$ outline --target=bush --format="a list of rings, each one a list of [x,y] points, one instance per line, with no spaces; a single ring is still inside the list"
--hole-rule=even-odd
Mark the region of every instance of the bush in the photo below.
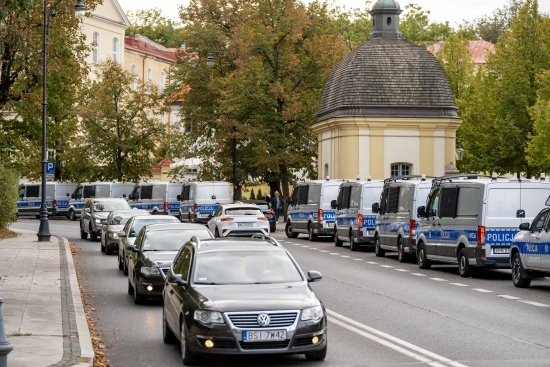
[[[250,200],[252,200],[256,199],[255,192],[254,194],[254,189],[252,188],[250,192]]]
[[[258,198],[256,199],[261,199],[263,198],[263,194],[260,188],[259,187],[256,197]]]
[[[17,204],[18,194],[18,176],[15,171],[6,167],[0,162],[0,228],[7,228],[12,223],[16,221]]]

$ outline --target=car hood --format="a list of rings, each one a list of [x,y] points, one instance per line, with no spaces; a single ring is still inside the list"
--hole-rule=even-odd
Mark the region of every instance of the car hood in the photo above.
[[[154,264],[160,266],[166,265],[167,266],[171,265],[178,251],[146,251],[141,253],[142,254],[146,263],[150,264]]]
[[[109,214],[109,212],[94,212],[94,215],[93,213],[94,218],[99,219],[106,219]]]
[[[117,232],[117,233],[123,230],[124,226],[125,225],[110,225],[107,227],[107,231],[113,232]]]
[[[200,300],[201,308],[226,312],[246,311],[255,310],[282,310],[301,309],[321,305],[315,294],[309,287],[306,282],[302,283],[267,284],[227,285],[195,285],[195,288],[198,293],[196,299]]]

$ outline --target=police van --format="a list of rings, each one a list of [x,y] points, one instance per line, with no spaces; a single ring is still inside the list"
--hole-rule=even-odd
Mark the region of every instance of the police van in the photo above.
[[[331,208],[336,210],[335,216],[334,237],[335,246],[342,246],[344,241],[349,242],[351,251],[357,251],[361,245],[374,245],[374,232],[376,224],[376,214],[372,212],[372,204],[378,201],[383,187],[383,181],[377,180],[374,181],[369,178],[367,181],[346,181],[341,184],[337,199],[331,202]]]
[[[180,218],[181,222],[204,223],[208,222],[210,218],[221,204],[227,204],[232,202],[230,184],[224,181],[197,181],[183,184],[181,189],[181,193],[178,198],[180,201]]]
[[[342,180],[331,180],[328,178],[325,180],[309,180],[296,182],[291,197],[286,200],[288,206],[287,211],[287,218],[285,228],[286,235],[290,238],[295,238],[301,233],[307,234],[310,241],[317,240],[318,236],[333,236],[336,210],[331,208],[331,201],[337,199],[339,190]]]
[[[178,196],[181,192],[183,183],[173,182],[144,182],[134,186],[132,193],[128,196],[130,207],[138,209],[143,209],[152,214],[160,214],[173,215],[179,218],[180,216],[180,201],[178,200]]]
[[[477,267],[510,268],[510,247],[521,223],[532,220],[544,206],[545,201],[550,194],[550,182],[544,180],[499,178],[496,174],[491,177],[473,174],[440,177],[434,180],[426,205],[418,208],[418,215],[422,218],[418,229],[417,250],[418,266],[423,269],[429,268],[433,262],[457,264],[461,277],[471,277]]]
[[[417,215],[417,207],[425,204],[432,185],[431,178],[427,179],[425,175],[409,175],[392,177],[384,180],[383,190],[381,191],[379,203],[374,203],[372,207],[373,213],[377,213],[375,232],[375,255],[382,258],[387,251],[397,252],[399,262],[406,262],[416,254],[416,233],[420,218]]]
[[[80,217],[83,208],[87,199],[90,198],[111,197],[116,198],[127,198],[134,188],[135,184],[130,182],[115,182],[91,182],[78,184],[71,196],[67,213],[67,218],[74,221],[78,217]]]
[[[65,216],[68,211],[70,195],[78,184],[67,182],[46,182],[46,206],[48,211],[48,215],[55,216]],[[40,210],[42,199],[42,183],[27,182],[19,185],[19,199],[17,203],[17,215],[22,216],[26,215],[40,217]]]

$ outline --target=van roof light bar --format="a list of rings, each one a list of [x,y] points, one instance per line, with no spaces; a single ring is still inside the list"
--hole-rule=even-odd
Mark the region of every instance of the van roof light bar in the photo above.
[[[327,174],[326,179],[327,182],[328,180],[329,182],[330,178]]]
[[[496,180],[498,176],[497,177],[497,173],[493,171],[492,176],[491,174],[491,179],[494,180]]]
[[[543,171],[540,175],[540,180],[542,181],[546,181],[546,175]]]
[[[371,180],[371,176],[370,175],[367,177],[367,181],[370,182]]]

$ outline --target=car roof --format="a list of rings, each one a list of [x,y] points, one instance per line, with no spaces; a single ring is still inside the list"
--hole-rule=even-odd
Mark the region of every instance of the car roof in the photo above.
[[[238,202],[245,204],[251,204],[249,203],[256,204],[266,204],[268,203],[264,200],[239,200]]]
[[[154,231],[175,230],[180,229],[195,230],[199,229],[200,230],[205,230],[209,231],[207,227],[201,224],[191,223],[157,223],[151,224],[144,227],[149,231]]]
[[[241,202],[239,203],[223,204],[222,206],[226,208],[232,208],[249,207],[254,207],[255,204],[253,203],[245,203]]]
[[[194,246],[197,252],[209,252],[222,250],[225,251],[253,250],[276,251],[282,251],[287,252],[287,250],[274,239],[265,235],[264,238],[245,238],[241,237],[233,238],[216,238],[204,240],[191,241],[190,243]]]
[[[134,220],[145,219],[164,218],[173,218],[177,220],[177,218],[171,215],[137,215],[133,217]]]
[[[103,197],[99,198],[91,198],[87,200],[100,201],[127,201],[126,199],[122,198],[116,198],[106,197]]]
[[[110,212],[113,213],[120,213],[124,214],[129,213],[134,213],[134,212],[138,214],[143,215],[143,213],[148,213],[146,210],[142,209],[116,209]]]

